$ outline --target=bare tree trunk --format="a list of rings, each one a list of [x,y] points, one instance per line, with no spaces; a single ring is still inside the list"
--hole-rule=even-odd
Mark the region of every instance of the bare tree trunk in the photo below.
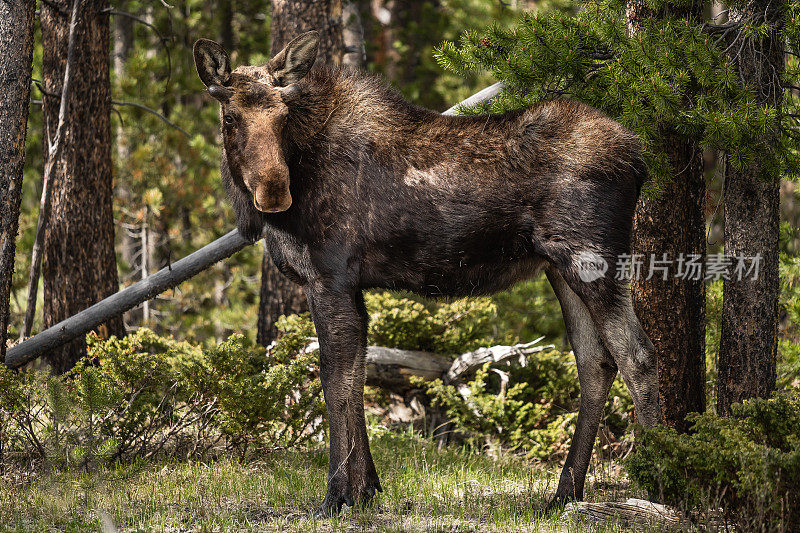
[[[233,9],[232,0],[222,0],[218,3],[220,28],[219,32],[220,44],[227,50],[231,50],[234,48],[233,25]]]
[[[659,401],[664,423],[681,431],[689,430],[685,418],[688,412],[703,412],[706,406],[705,387],[705,287],[701,271],[694,280],[677,278],[677,263],[682,254],[687,259],[693,254],[700,258],[697,262],[702,265],[705,255],[704,211],[705,189],[701,151],[692,143],[675,137],[670,161],[677,172],[665,190],[656,198],[640,200],[636,210],[631,253],[643,255],[642,276],[631,282],[634,307],[645,331],[655,346],[658,359]],[[660,261],[665,257],[672,261],[666,280],[651,261]],[[654,276],[647,280],[652,265]]]
[[[394,45],[396,38],[396,29],[398,25],[398,11],[402,4],[402,0],[370,0],[372,14],[379,24],[376,34],[377,49],[375,56],[375,64],[381,68],[386,78],[393,82],[397,81],[400,60],[400,56]]]
[[[44,291],[44,326],[49,326],[74,314],[118,290],[118,279],[114,250],[109,79],[109,15],[103,11],[108,8],[108,0],[85,0],[81,4],[76,35],[76,55],[72,73],[73,79],[65,125],[64,145],[59,160],[55,161],[52,186],[52,217],[45,230],[43,267]],[[68,33],[68,18],[63,14],[69,12],[70,4],[64,0],[56,0],[41,5],[41,21],[43,45],[43,79],[48,92],[59,94],[64,72]],[[58,373],[69,369],[85,352],[84,340],[79,339],[47,354],[48,361]],[[43,109],[45,129],[54,130],[57,118],[58,103],[45,98]],[[121,317],[117,316],[96,329],[103,336],[124,334]]]
[[[126,64],[133,45],[133,26],[134,20],[127,16],[117,15],[113,17],[113,69],[118,84],[126,72]],[[123,282],[140,279],[142,272],[137,260],[141,241],[137,236],[132,227],[125,224],[121,229],[120,242],[120,254],[124,264],[128,265],[130,270],[123,278]],[[118,121],[115,136],[115,145],[117,164],[117,169],[125,169],[131,150],[122,122]],[[132,200],[132,192],[120,183],[128,181],[118,174],[115,195],[122,205],[128,205]],[[124,313],[124,323],[128,326],[138,325],[142,322],[143,307],[137,307]],[[121,2],[114,6],[116,10],[127,11],[128,7],[128,2]]]
[[[693,254],[699,257],[700,265],[705,261],[704,213],[705,193],[702,152],[696,144],[675,134],[667,134],[661,144],[669,148],[670,162],[675,174],[666,188],[657,198],[642,198],[636,208],[632,241],[632,254],[642,254],[641,276],[633,278],[631,285],[634,307],[645,331],[656,349],[659,379],[659,401],[664,423],[681,431],[687,431],[686,413],[705,411],[705,288],[701,272],[697,279],[683,279],[676,277],[677,261]],[[628,24],[633,33],[647,17],[662,15],[652,11],[643,0],[628,1]],[[683,8],[687,14],[699,19],[702,15],[702,4]],[[665,255],[671,267],[665,276],[654,261],[664,261]]]
[[[79,21],[80,0],[73,0],[69,16],[66,62],[63,75],[58,106],[57,122],[53,131],[44,124],[44,144],[45,150],[42,189],[36,231],[31,253],[31,259],[27,295],[26,308],[20,340],[30,335],[34,320],[37,303],[38,288],[44,244],[44,234],[50,215],[50,208],[52,201],[52,183],[56,165],[60,159],[64,144],[62,140],[65,135],[66,116],[69,101],[71,83],[73,79],[71,72],[75,63],[76,31]],[[54,94],[43,91],[46,96]]]
[[[272,0],[272,41],[271,46],[273,54],[281,50],[290,40],[306,31],[317,30],[321,35],[318,62],[335,65],[346,64],[359,67],[363,56],[363,49],[359,43],[351,42],[354,35],[363,35],[358,19],[354,17],[355,10],[351,8],[346,0]],[[282,315],[303,312],[308,309],[302,290],[282,275],[273,264],[268,252],[264,256],[262,267],[262,280],[258,319],[258,328],[257,339],[260,344],[267,345],[277,337],[276,321]]]
[[[271,44],[272,54],[276,53],[281,49],[293,38],[307,31],[316,30],[321,33],[318,61],[329,64],[338,65],[343,63],[345,53],[344,28],[349,21],[344,19],[343,14],[346,9],[347,0],[272,0],[272,21]]]
[[[738,169],[726,164],[726,179],[724,192],[725,254],[735,257],[758,257],[758,272],[724,281],[717,406],[718,414],[730,415],[730,405],[752,397],[768,397],[775,388],[779,298],[779,276],[778,272],[780,177],[778,172],[762,169],[757,158],[749,168]],[[732,60],[743,79],[754,91],[758,104],[780,107],[782,92],[780,76],[783,70],[783,52],[780,34],[784,3],[763,0],[750,3],[751,12],[732,10],[728,15],[733,22],[750,15],[766,15],[767,21],[773,24],[770,34],[758,43],[742,33],[737,37],[744,40],[744,46],[737,45],[730,48],[736,53]],[[777,132],[773,132],[773,146],[778,149]]]
[[[4,359],[9,319],[9,299],[11,294],[23,175],[32,65],[35,0],[8,0],[0,3],[0,97],[0,359]]]

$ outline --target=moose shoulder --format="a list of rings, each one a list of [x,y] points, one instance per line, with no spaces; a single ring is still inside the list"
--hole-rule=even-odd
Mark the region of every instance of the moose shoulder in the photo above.
[[[560,301],[579,372],[582,391],[577,429],[553,502],[582,497],[584,481],[602,409],[613,378],[619,369],[631,391],[641,423],[654,424],[659,419],[654,351],[636,319],[625,284],[603,269],[629,250],[633,210],[646,174],[637,137],[592,107],[568,100],[549,101],[502,115],[451,118],[410,104],[379,79],[351,71],[314,66],[319,36],[312,31],[293,40],[265,66],[231,68],[226,51],[210,40],[197,41],[194,51],[198,74],[220,104],[224,149],[221,174],[237,215],[239,232],[254,241],[264,232],[271,255],[282,272],[305,288],[320,341],[321,373],[330,426],[330,462],[327,494],[316,513],[326,516],[342,507],[368,501],[381,488],[368,446],[363,407],[367,316],[361,291],[367,288],[405,289],[432,296],[467,296],[500,291],[544,269]],[[586,276],[587,262],[595,268]]]

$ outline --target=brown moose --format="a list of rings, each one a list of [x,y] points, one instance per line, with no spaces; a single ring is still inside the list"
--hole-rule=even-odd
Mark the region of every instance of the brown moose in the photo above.
[[[222,176],[237,215],[240,234],[254,242],[263,234],[274,262],[283,273],[304,288],[320,341],[320,368],[330,428],[330,457],[327,493],[315,514],[326,517],[342,508],[368,502],[381,487],[369,447],[363,407],[367,319],[362,290],[372,288],[403,289],[434,297],[463,297],[501,291],[544,270],[560,302],[579,373],[581,400],[576,429],[553,502],[582,498],[586,474],[604,403],[618,370],[632,393],[640,423],[653,426],[659,419],[656,366],[652,346],[634,314],[627,285],[602,267],[616,264],[617,256],[629,253],[632,215],[646,173],[637,136],[595,109],[571,100],[546,101],[505,114],[467,117],[447,116],[410,104],[378,78],[349,70],[315,65],[319,39],[317,31],[298,36],[263,67],[244,66],[232,71],[227,53],[217,42],[201,39],[193,45],[197,70],[208,91],[220,103],[223,141]]]

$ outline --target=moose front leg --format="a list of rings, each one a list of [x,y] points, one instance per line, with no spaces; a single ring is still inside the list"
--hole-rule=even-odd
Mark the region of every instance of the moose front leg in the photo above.
[[[370,449],[366,426],[363,395],[366,375],[367,330],[369,318],[365,305],[362,292],[358,290],[355,295],[355,305],[360,321],[360,337],[353,364],[353,384],[347,410],[348,424],[348,435],[354,447],[354,452],[351,456],[350,467],[350,484],[355,504],[368,503],[377,492],[383,492],[381,487]]]
[[[321,505],[315,512],[316,517],[326,517],[338,512],[343,504],[351,506],[368,502],[380,487],[375,467],[370,453],[363,408],[363,391],[365,380],[366,332],[367,317],[361,292],[357,289],[350,291],[333,290],[320,284],[311,283],[305,287],[309,305],[317,331],[320,347],[320,367],[323,390],[328,413],[330,453],[327,492]]]

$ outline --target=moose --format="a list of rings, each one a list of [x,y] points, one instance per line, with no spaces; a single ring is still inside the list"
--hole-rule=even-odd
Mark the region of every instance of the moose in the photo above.
[[[368,316],[361,291],[374,288],[410,291],[430,297],[465,297],[499,292],[543,270],[559,301],[577,364],[581,394],[576,429],[551,506],[583,497],[584,483],[604,404],[618,370],[631,392],[640,424],[651,426],[660,420],[655,353],[633,310],[628,285],[601,266],[615,263],[620,254],[629,254],[633,212],[647,174],[639,138],[618,123],[588,105],[566,99],[546,101],[503,114],[476,116],[445,116],[407,102],[381,79],[354,70],[315,64],[319,45],[319,32],[312,31],[296,37],[264,66],[240,66],[232,71],[228,53],[216,42],[200,38],[192,48],[197,71],[209,94],[219,102],[223,145],[221,176],[233,206],[239,232],[252,243],[263,236],[274,263],[285,276],[303,287],[319,338],[321,378],[329,423],[329,469],[326,495],[314,515],[325,518],[343,507],[368,503],[382,489],[369,446],[363,403]]]

